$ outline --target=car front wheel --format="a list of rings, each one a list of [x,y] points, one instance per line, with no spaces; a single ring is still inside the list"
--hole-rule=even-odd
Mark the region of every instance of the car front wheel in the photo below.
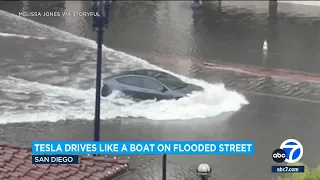
[[[101,91],[101,94],[104,98],[105,97],[111,94],[111,91],[107,85],[104,85]]]

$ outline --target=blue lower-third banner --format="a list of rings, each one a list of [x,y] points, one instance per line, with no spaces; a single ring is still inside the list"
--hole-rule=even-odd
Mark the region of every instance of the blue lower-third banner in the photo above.
[[[78,155],[32,155],[32,164],[77,164],[79,163],[79,159]]]
[[[131,141],[129,142],[61,142],[42,142],[38,141],[36,142],[32,142],[32,154],[34,155],[47,154],[45,155],[54,154],[71,154],[75,155],[88,154],[177,154],[227,154],[231,155],[242,154],[240,155],[248,154],[246,155],[254,154],[254,142],[246,141],[178,141],[168,141],[146,142]]]
[[[276,173],[300,173],[305,172],[305,167],[303,166],[271,166],[271,172]]]

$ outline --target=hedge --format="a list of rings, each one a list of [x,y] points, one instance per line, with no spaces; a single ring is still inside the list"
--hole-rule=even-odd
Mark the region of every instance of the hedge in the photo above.
[[[310,168],[306,165],[302,163],[293,163],[295,164],[290,164],[291,167],[291,165],[296,166],[305,166],[305,172],[303,173],[291,173],[284,176],[282,176],[278,177],[278,180],[320,180],[320,165],[317,167],[313,169]]]

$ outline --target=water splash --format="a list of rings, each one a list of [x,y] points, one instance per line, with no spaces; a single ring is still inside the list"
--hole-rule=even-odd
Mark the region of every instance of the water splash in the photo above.
[[[227,90],[223,84],[212,84],[202,80],[185,77],[163,69],[151,64],[144,60],[103,46],[103,57],[109,61],[113,61],[109,68],[118,71],[125,69],[147,68],[161,70],[178,77],[187,82],[201,86],[205,89],[203,92],[197,92],[178,100],[170,100],[156,101],[152,100],[139,102],[135,102],[122,96],[116,92],[106,98],[102,98],[101,105],[101,119],[110,119],[118,117],[141,117],[153,120],[178,120],[212,117],[225,112],[236,111],[240,109],[242,105],[249,104],[243,95]],[[3,115],[0,115],[1,123],[18,122],[49,121],[56,121],[66,119],[85,119],[92,120],[94,116],[94,95],[95,91],[94,88],[83,90],[72,87],[58,86],[38,82],[34,82],[19,78],[15,78],[6,76],[8,77],[0,77],[0,89],[6,100],[3,111]],[[38,28],[38,35],[32,34],[28,35],[26,29],[19,32],[17,28],[6,28],[12,32],[0,32],[0,36],[23,38],[34,38],[40,41],[51,39],[62,42],[75,44],[91,48],[90,53],[95,55],[96,42],[91,40],[68,33],[6,12],[0,11],[0,15],[21,22],[20,24],[28,24],[29,28],[34,29]],[[22,96],[25,98],[12,98],[18,96]],[[94,68],[90,73],[94,74]],[[92,58],[91,62],[96,61]]]

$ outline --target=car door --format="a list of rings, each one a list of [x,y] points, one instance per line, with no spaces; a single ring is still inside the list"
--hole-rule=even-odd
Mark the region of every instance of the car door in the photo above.
[[[124,77],[120,77],[115,80],[122,85],[121,86],[120,88],[119,86],[119,90],[127,96],[128,96],[134,99],[143,99],[144,93],[143,95],[144,90],[143,86],[143,82],[140,77],[136,76],[126,76]]]
[[[142,78],[143,88],[144,86],[145,92],[144,90],[145,95],[145,99],[155,99],[159,100],[168,99],[168,96],[167,91],[162,91],[163,89],[168,90],[162,84],[150,78]]]

